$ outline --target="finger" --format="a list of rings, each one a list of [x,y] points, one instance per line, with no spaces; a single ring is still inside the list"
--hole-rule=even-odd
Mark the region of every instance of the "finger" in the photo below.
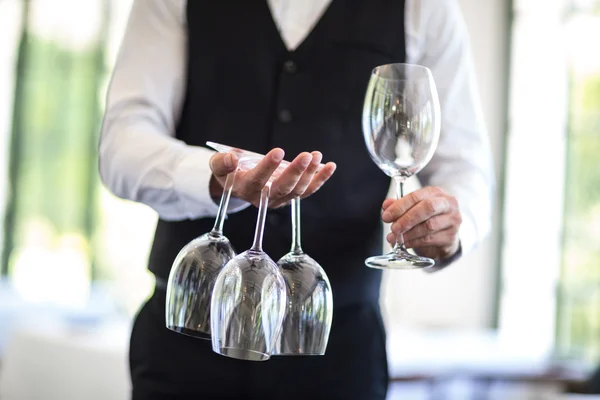
[[[210,158],[209,162],[209,166],[212,172],[215,177],[225,177],[230,173],[236,170],[238,163],[238,159],[236,155],[232,153],[221,153],[217,152]]]
[[[296,186],[304,173],[306,171],[312,160],[312,154],[305,152],[303,152],[296,157],[285,169],[278,178],[273,181],[271,189],[270,199],[274,202],[289,195]]]
[[[387,199],[383,202],[382,207],[382,212],[383,212],[397,200],[394,199]]]
[[[444,247],[452,245],[456,241],[456,237],[457,233],[455,229],[449,228],[441,231],[415,239],[409,241],[405,239],[405,246],[408,248],[437,247]]]
[[[455,218],[449,213],[444,214],[438,215],[428,219],[409,230],[404,233],[404,240],[408,241],[429,235],[449,228],[455,225]],[[403,233],[396,230],[394,230],[394,226],[392,226],[392,231],[397,234]]]
[[[450,228],[445,230],[440,231],[419,238],[408,240],[405,239],[404,243],[406,248],[415,248],[438,247],[448,246],[455,241],[457,233],[455,229]],[[394,246],[398,237],[395,233],[391,232],[386,235],[386,241]]]
[[[304,198],[309,196],[319,190],[328,179],[332,176],[338,166],[334,162],[329,162],[320,170],[316,173],[312,181],[309,185],[307,189],[304,193],[302,197]]]
[[[386,240],[389,244],[394,245],[396,244],[397,239],[397,235],[396,235],[392,232],[391,232],[386,235]]]
[[[446,197],[439,196],[426,199],[420,202],[406,212],[393,223],[391,228],[396,234],[404,233],[433,217],[441,214],[450,212],[451,208],[450,203]]]
[[[322,154],[317,151],[311,153],[312,157],[312,160],[306,170],[298,181],[296,185],[292,190],[281,202],[288,202],[292,199],[297,197],[301,197],[305,192],[312,181],[320,165],[322,158]]]
[[[279,148],[275,148],[268,153],[258,164],[244,175],[244,180],[247,186],[245,191],[248,192],[253,193],[261,191],[264,186],[269,180],[271,176],[276,170],[282,161],[285,154],[283,150]]]
[[[440,188],[434,187],[425,187],[410,193],[402,198],[396,201],[386,209],[386,210],[382,215],[383,222],[390,223],[396,220],[421,201],[434,197],[442,196],[444,193]]]

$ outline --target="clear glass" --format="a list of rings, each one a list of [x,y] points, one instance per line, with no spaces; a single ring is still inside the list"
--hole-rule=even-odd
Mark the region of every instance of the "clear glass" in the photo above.
[[[237,154],[236,155],[239,161],[239,170],[245,171],[254,167],[264,158],[264,155],[246,150],[210,141],[207,141],[206,145],[220,152]],[[283,160],[280,164],[278,168],[273,174],[271,181],[272,181],[288,167],[290,163],[289,161]],[[325,166],[321,163],[317,169],[318,171]]]
[[[277,341],[281,333],[286,304],[286,291],[285,282],[278,266],[262,249],[263,235],[271,182],[262,189],[254,240],[252,247],[229,261],[220,273],[214,287],[211,306],[211,319],[212,347],[214,352],[232,358],[253,361],[261,361],[268,360],[273,352]]]
[[[324,355],[326,350],[333,316],[333,303],[331,286],[324,270],[315,260],[303,252],[301,245],[300,199],[294,199],[291,206],[292,222],[292,242],[291,251],[280,259],[278,263],[286,283],[287,297],[286,314],[283,323],[283,329],[274,354],[279,355]]]
[[[227,177],[214,226],[212,230],[188,243],[178,254],[171,269],[167,285],[166,304],[166,325],[168,329],[191,336],[204,339],[210,339],[210,313],[212,292],[218,274],[228,261],[235,257],[235,252],[229,240],[223,234],[223,226],[230,197],[235,178],[235,172]]]
[[[398,199],[403,196],[403,185],[406,179],[416,174],[424,168],[431,159],[437,147],[439,138],[441,121],[439,101],[436,87],[430,70],[422,66],[406,64],[389,64],[376,67],[371,74],[363,108],[363,130],[365,142],[372,159],[381,170],[394,179]],[[384,269],[410,269],[431,267],[435,264],[432,259],[416,256],[406,250],[402,235],[398,235],[394,249],[388,254],[368,258],[365,262],[368,267]]]

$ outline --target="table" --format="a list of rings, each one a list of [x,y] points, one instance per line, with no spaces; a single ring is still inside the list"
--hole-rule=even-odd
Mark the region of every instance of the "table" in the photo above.
[[[460,379],[470,381],[474,388],[472,398],[479,399],[488,399],[491,386],[500,383],[504,384],[555,387],[557,392],[572,385],[581,383],[587,378],[590,366],[576,364],[572,365],[557,362],[553,356],[553,349],[533,338],[523,337],[509,337],[493,330],[462,331],[443,330],[435,331],[406,329],[400,326],[388,326],[388,337],[392,338],[388,343],[391,382],[423,382],[430,386],[430,398],[436,398],[440,386],[452,380]]]
[[[75,321],[54,316],[43,319],[30,320],[14,329],[5,352],[3,365],[0,371],[0,400],[128,400],[130,388],[127,359],[130,321],[119,318],[83,321]],[[472,395],[479,399],[485,399],[493,382],[500,381],[531,383],[555,382],[562,379],[562,375],[548,374],[553,364],[550,350],[527,340],[521,342],[509,340],[492,331],[433,331],[405,329],[397,326],[388,328],[390,373],[393,382],[425,382],[429,387],[430,398],[436,398],[445,382],[458,377],[470,379],[478,383],[479,391]],[[581,400],[576,396],[566,397],[560,396],[558,400]],[[443,399],[468,399],[464,397],[447,397]],[[581,379],[582,375],[573,374],[572,379]],[[582,400],[598,400],[585,396]]]
[[[51,321],[47,320],[35,324],[29,323],[15,329],[7,344],[0,373],[0,399],[8,400],[128,400],[130,391],[129,374],[126,360],[130,326],[129,321],[112,321],[107,323],[74,326],[63,321]]]

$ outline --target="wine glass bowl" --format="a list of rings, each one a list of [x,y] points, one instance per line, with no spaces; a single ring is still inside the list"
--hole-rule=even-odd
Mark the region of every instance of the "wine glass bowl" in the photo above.
[[[392,177],[399,175],[407,178],[416,174],[426,166],[435,152],[439,138],[440,123],[440,111],[436,88],[430,71],[426,67],[406,64],[390,64],[377,67],[373,70],[367,91],[363,112],[363,132],[370,156],[383,172]]]
[[[190,336],[205,339],[210,339],[210,313],[211,297],[215,281],[218,274],[225,264],[235,256],[234,248],[225,236],[209,232],[191,241],[180,251],[175,260],[169,276],[166,299],[166,325],[168,329]]]
[[[286,283],[287,295],[286,313],[283,323],[282,333],[278,342],[275,354],[280,355],[324,355],[327,347],[333,314],[333,304],[331,286],[324,270],[316,261],[306,254],[291,252],[281,258],[278,263]]]
[[[365,142],[371,158],[381,170],[395,181],[397,198],[402,198],[404,181],[408,178],[418,173],[429,163],[435,152],[439,140],[441,121],[439,100],[434,80],[430,70],[423,66],[407,64],[389,64],[376,67],[371,74],[365,98],[362,123]],[[434,265],[434,260],[409,253],[405,248],[403,237],[399,235],[393,251],[387,254],[368,258],[365,262],[367,266],[374,268],[407,269],[426,268]]]
[[[250,249],[240,254],[228,262],[217,278],[213,295],[211,313],[212,345],[215,352],[228,357],[252,361],[263,361],[269,359],[274,349],[276,341],[280,334],[286,305],[285,283],[276,263],[263,252]]]
[[[278,266],[262,249],[262,244],[271,183],[277,177],[274,173],[261,192],[254,240],[251,248],[230,260],[221,271],[216,280],[211,301],[211,337],[213,352],[228,357],[251,361],[264,361],[270,358],[281,332],[286,302],[286,291],[285,282]],[[241,169],[254,159],[240,160]]]
[[[167,284],[165,314],[166,327],[176,332],[203,339],[210,339],[210,318],[211,298],[215,281],[220,271],[228,261],[235,257],[235,252],[228,238],[223,235],[223,227],[227,208],[235,179],[236,171],[227,176],[214,225],[212,230],[193,240],[183,247],[177,255],[171,268]]]

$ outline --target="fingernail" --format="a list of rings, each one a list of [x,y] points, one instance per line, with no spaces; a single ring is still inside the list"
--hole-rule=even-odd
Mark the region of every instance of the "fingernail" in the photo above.
[[[279,149],[277,149],[274,153],[273,151],[272,157],[275,162],[280,162],[282,161],[284,157],[284,153],[283,150]]]
[[[312,163],[316,165],[320,163],[322,160],[322,154],[319,152],[315,152],[312,159]]]
[[[300,162],[301,166],[305,168],[311,163],[312,159],[308,157],[303,157]]]
[[[227,168],[232,168],[233,166],[233,159],[232,155],[228,153],[228,154],[225,155],[224,159],[224,163]]]

